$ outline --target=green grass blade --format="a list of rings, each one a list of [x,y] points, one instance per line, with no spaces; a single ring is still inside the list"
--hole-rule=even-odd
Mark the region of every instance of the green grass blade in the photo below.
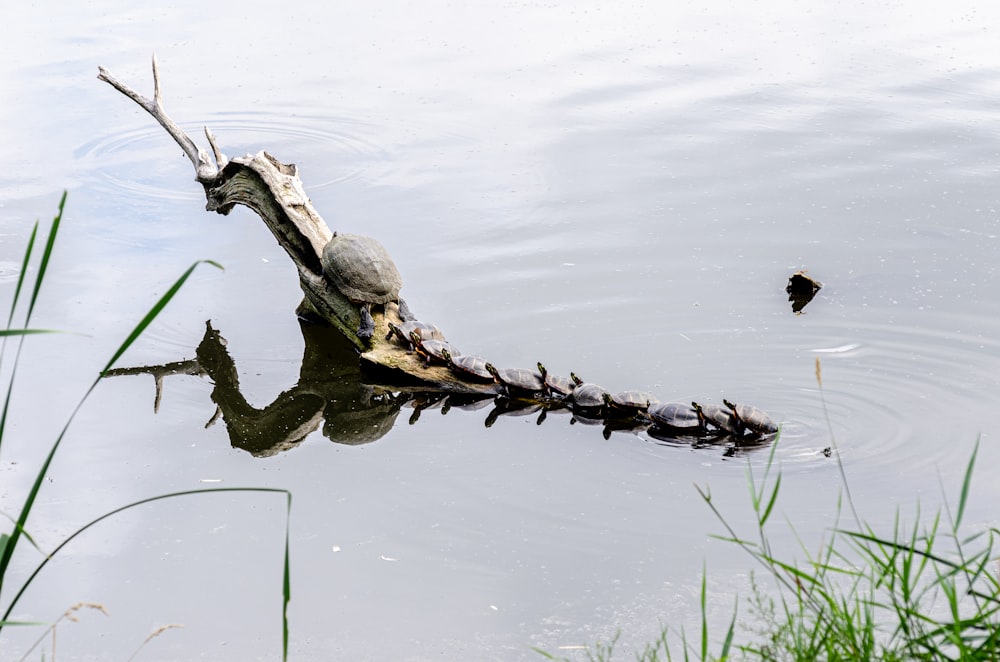
[[[980,439],[977,437],[970,459],[968,463],[963,482],[957,513],[954,524],[954,530],[957,532],[962,520],[967,502],[973,472],[978,451]]]
[[[194,263],[160,299],[120,347],[74,408],[36,475],[35,480],[22,506],[21,512],[5,548],[0,551],[0,588],[2,588],[4,578],[13,553],[52,461],[73,420],[102,378],[103,373],[119,358],[173,297],[197,266],[204,261],[221,269],[222,267],[213,261],[203,260]]]
[[[190,266],[156,303],[147,314],[133,330],[115,353],[101,372],[103,374],[112,367],[121,356],[155,319],[180,289],[199,264],[209,264],[223,270],[224,268],[217,262],[210,260],[199,260]]]
[[[290,523],[291,515],[292,495],[290,491],[285,491],[287,495],[286,508],[286,523],[284,557],[283,587],[282,626],[283,641],[282,660],[287,662],[289,634],[287,611],[291,596],[290,571]]]
[[[24,327],[28,327],[36,300],[41,287],[62,218],[68,192],[64,191],[58,207],[58,212],[50,229],[40,267],[36,276],[31,300],[25,320]],[[27,272],[37,235],[39,225],[37,221],[31,233],[28,245],[26,249],[12,303],[6,331],[10,332],[13,319]],[[0,446],[2,444],[11,395],[16,376],[20,353],[23,344],[19,343],[5,397],[2,413],[0,413]],[[0,365],[6,346],[6,339],[9,333],[5,333],[0,348]],[[2,585],[3,572],[0,568],[0,585]],[[7,558],[5,554],[0,558]]]
[[[6,331],[10,331],[22,288],[28,269],[40,222],[36,221],[31,233],[25,252],[15,291],[7,324]],[[15,358],[15,369],[11,371],[10,381],[5,395],[3,408],[0,414],[0,448],[3,440],[10,399],[16,374],[17,361]],[[5,353],[8,334],[4,334],[4,338],[0,342],[0,366],[3,366],[3,357]]]
[[[8,329],[12,326],[17,304],[27,271],[39,227],[39,223],[36,221],[28,241],[13,298],[7,324]]]
[[[760,527],[764,527],[776,503],[781,483],[781,474],[779,473],[776,478],[772,493],[764,512],[760,517],[759,524]]]
[[[42,256],[31,299],[29,303],[28,310],[25,320],[26,327],[32,315],[45,275],[61,222],[68,192],[64,191],[59,204],[58,212],[53,221]]]
[[[700,659],[704,662],[708,660],[708,635],[707,612],[707,569],[703,562],[703,569],[701,587],[700,603],[701,609],[701,654]]]
[[[30,335],[37,334],[58,333],[62,333],[58,330],[46,329],[5,329],[0,331],[0,336],[5,337]]]
[[[728,627],[721,651],[720,652],[719,660],[723,661],[728,659],[732,645],[734,637],[735,624],[737,619],[738,607],[738,597],[735,602],[733,616]]]
[[[228,487],[224,488],[207,488],[177,492],[155,496],[133,502],[110,511],[85,524],[66,538],[47,556],[43,559],[23,584],[11,601],[2,617],[0,617],[0,622],[6,622],[16,604],[43,568],[64,548],[75,538],[102,521],[127,510],[161,500],[199,494],[233,492],[280,493],[286,495],[289,509],[291,502],[291,493],[286,489],[256,487],[252,488],[240,487]],[[285,541],[284,580],[285,585],[284,592],[287,607],[289,565],[288,549],[290,528],[286,516],[286,537]],[[287,649],[287,617],[283,610],[283,631]]]

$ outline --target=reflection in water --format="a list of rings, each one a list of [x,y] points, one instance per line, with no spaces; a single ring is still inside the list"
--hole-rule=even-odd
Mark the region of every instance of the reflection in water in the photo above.
[[[294,448],[322,425],[322,434],[337,444],[356,445],[377,441],[390,431],[404,405],[413,410],[407,422],[416,424],[424,411],[437,409],[444,415],[454,409],[476,412],[493,404],[483,423],[490,429],[502,416],[519,417],[537,415],[536,424],[542,424],[550,413],[571,413],[570,423],[601,426],[604,438],[609,440],[614,432],[647,433],[651,438],[674,445],[724,447],[726,456],[767,445],[774,435],[744,437],[720,429],[670,430],[657,426],[645,414],[608,407],[578,409],[562,398],[523,398],[504,394],[458,393],[387,383],[370,383],[371,375],[364,372],[353,345],[335,328],[299,320],[305,346],[298,384],[280,393],[272,403],[262,408],[253,407],[241,394],[237,368],[227,349],[227,340],[208,322],[194,359],[155,366],[108,370],[107,376],[153,374],[156,384],[154,410],[158,410],[164,377],[174,374],[207,376],[215,383],[211,396],[218,409],[206,427],[221,417],[226,425],[232,446],[264,458]]]

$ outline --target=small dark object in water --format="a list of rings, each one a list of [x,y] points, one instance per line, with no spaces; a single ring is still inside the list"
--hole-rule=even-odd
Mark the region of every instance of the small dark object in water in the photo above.
[[[808,276],[805,270],[801,270],[794,273],[789,279],[786,290],[789,296],[789,301],[792,302],[792,311],[798,315],[813,298],[818,291],[823,287],[822,283]]]

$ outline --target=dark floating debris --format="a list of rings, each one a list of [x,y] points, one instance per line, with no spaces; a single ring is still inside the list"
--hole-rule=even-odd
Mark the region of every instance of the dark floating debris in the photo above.
[[[786,290],[789,296],[789,300],[792,304],[792,309],[795,314],[800,314],[803,309],[814,297],[819,290],[823,287],[823,283],[816,280],[809,276],[805,270],[801,270],[796,272],[789,278]]]

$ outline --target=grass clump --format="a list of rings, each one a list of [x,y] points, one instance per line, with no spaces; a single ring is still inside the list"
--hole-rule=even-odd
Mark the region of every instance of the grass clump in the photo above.
[[[222,269],[221,265],[209,260],[202,260],[192,264],[162,296],[123,341],[77,403],[35,474],[34,480],[16,516],[1,512],[11,523],[8,530],[0,531],[0,635],[6,627],[48,625],[36,646],[50,633],[54,636],[56,625],[63,620],[76,620],[74,615],[81,606],[103,608],[89,603],[79,603],[50,624],[12,620],[11,616],[18,602],[44,567],[77,536],[106,519],[124,511],[156,501],[194,495],[228,492],[278,493],[284,496],[287,502],[283,576],[283,604],[282,609],[283,659],[287,659],[288,637],[287,608],[290,597],[289,566],[289,538],[288,517],[291,505],[291,494],[287,490],[267,488],[207,488],[153,496],[114,509],[81,526],[50,551],[43,551],[28,532],[28,520],[50,466],[75,417],[104,375],[150,325],[179,291],[196,268],[203,263]],[[50,228],[38,265],[22,325],[16,327],[14,322],[38,237],[39,223],[35,223],[26,248],[6,327],[0,330],[0,368],[4,367],[8,339],[17,339],[17,347],[0,413],[0,451],[3,447],[4,435],[20,357],[26,336],[54,331],[30,328],[30,324],[59,230],[67,197],[64,193]],[[12,557],[23,540],[37,550],[42,558],[27,578],[14,578],[11,569]],[[140,648],[157,634],[158,630],[142,644]]]
[[[759,660],[764,662],[949,660],[974,662],[1000,660],[1000,567],[993,547],[999,530],[991,527],[968,535],[962,529],[980,442],[974,444],[954,511],[946,499],[942,509],[924,522],[918,507],[914,525],[903,524],[898,512],[891,530],[881,534],[858,517],[834,438],[831,445],[841,473],[843,497],[838,500],[834,525],[822,542],[820,554],[811,554],[803,544],[804,561],[786,560],[774,551],[766,529],[780,495],[781,473],[775,461],[776,439],[759,481],[748,466],[748,490],[754,515],[754,535],[742,537],[713,503],[710,489],[695,486],[703,500],[723,526],[727,534],[714,537],[736,545],[748,553],[758,570],[751,574],[751,594],[747,607],[755,622],[747,642],[733,644],[735,615],[716,650],[711,650],[705,607],[705,581],[703,575],[701,601],[701,631],[698,641],[690,642],[683,630],[663,629],[660,637],[634,656],[642,662],[669,660]],[[585,653],[591,662],[613,660],[615,639],[609,644],[598,644]],[[853,526],[841,526],[844,502],[850,509]],[[822,377],[818,360],[815,373],[822,397]],[[762,576],[775,586],[770,590],[762,585]],[[563,659],[538,651],[549,659]]]

